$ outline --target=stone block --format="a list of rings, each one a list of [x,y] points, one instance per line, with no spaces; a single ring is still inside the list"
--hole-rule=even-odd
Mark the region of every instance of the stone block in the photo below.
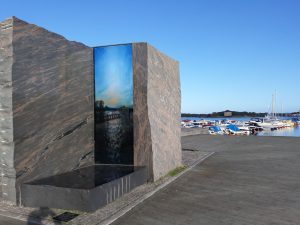
[[[133,43],[134,82],[134,161],[135,165],[146,165],[149,170],[149,176],[150,180],[155,181],[177,167],[181,166],[181,132],[180,128],[181,104],[181,97],[179,71],[179,63],[164,54],[160,52],[150,45],[146,43]]]
[[[86,167],[67,173],[23,184],[22,187],[22,205],[32,207],[46,207],[66,209],[85,211],[93,211],[105,205],[106,205],[134,189],[134,188],[147,182],[147,171],[146,167],[138,167],[119,165],[97,165]]]
[[[0,24],[0,199],[3,200],[15,202],[16,200],[15,176],[14,161],[14,154],[13,131],[13,123],[12,116],[13,118],[12,91],[13,91],[12,84],[12,75],[13,53],[13,47],[12,43],[13,39],[13,19],[8,19]]]
[[[0,34],[0,97],[0,149],[6,156],[1,158],[3,162],[2,165],[9,166],[15,170],[15,187],[11,187],[16,193],[11,199],[18,199],[18,191],[21,183],[73,170],[94,163],[94,103],[93,98],[94,94],[93,73],[93,56],[92,49],[80,43],[67,40],[63,37],[32,24],[29,24],[14,17],[1,23]]]

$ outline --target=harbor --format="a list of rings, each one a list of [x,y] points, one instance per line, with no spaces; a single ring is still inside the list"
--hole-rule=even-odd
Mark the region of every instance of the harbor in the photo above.
[[[209,117],[204,118],[198,117],[181,117],[181,128],[201,128],[208,129],[206,133],[213,135],[246,135],[269,136],[294,136],[299,137],[300,135],[299,126],[300,128],[300,111],[296,112],[288,113],[283,113],[283,106],[281,103],[281,113],[278,113],[278,109],[276,101],[277,99],[277,93],[275,88],[275,92],[272,96],[272,101],[270,105],[267,113],[258,113],[252,112],[250,113],[245,111],[241,112],[227,110],[219,112],[214,112],[211,114],[207,114]],[[254,115],[254,117],[248,117],[244,115]],[[210,117],[214,114],[219,117]],[[202,132],[198,134],[202,134],[206,132]],[[240,117],[234,117],[234,115],[238,116]]]
[[[221,135],[246,135],[269,136],[293,136],[300,137],[300,117],[277,117],[275,118],[265,117],[249,118],[251,117],[229,118],[212,118],[182,117],[181,122],[181,126],[183,131],[190,133],[202,134]],[[189,131],[190,130],[197,130],[199,131]]]

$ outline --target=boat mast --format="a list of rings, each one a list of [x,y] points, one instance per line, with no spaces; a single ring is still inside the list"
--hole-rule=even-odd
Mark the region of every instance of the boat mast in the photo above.
[[[272,94],[272,107],[271,118],[274,118],[274,94]]]
[[[276,119],[276,90],[275,88],[274,102],[274,117],[272,118]]]
[[[272,94],[272,100],[271,109],[272,107],[271,115],[270,115],[272,119],[276,119],[276,88],[275,90],[275,94]]]

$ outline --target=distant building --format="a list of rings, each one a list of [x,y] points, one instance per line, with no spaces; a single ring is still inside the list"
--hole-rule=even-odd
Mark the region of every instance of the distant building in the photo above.
[[[232,112],[228,110],[227,110],[225,111],[224,112],[224,117],[231,117],[232,116]]]

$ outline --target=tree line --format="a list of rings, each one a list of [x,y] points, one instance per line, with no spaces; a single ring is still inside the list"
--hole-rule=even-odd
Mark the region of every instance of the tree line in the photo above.
[[[235,111],[229,111],[232,113],[232,117],[263,117],[267,115],[267,113],[248,112],[244,111],[243,112]],[[218,117],[224,117],[224,111],[220,111],[222,112],[213,112],[209,114],[205,114],[189,113],[182,113],[181,116],[184,117]]]

